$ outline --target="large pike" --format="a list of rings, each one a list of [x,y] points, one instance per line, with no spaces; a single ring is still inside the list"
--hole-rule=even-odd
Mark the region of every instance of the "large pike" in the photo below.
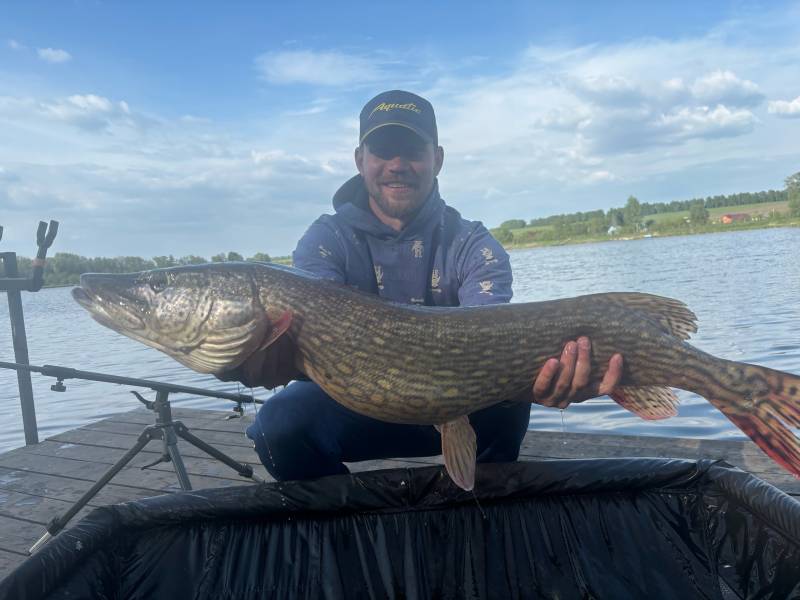
[[[800,477],[800,445],[790,427],[800,427],[800,376],[714,357],[684,342],[696,330],[695,315],[678,300],[640,293],[604,293],[553,301],[472,307],[437,308],[395,304],[291,268],[251,263],[224,263],[164,269],[125,275],[85,274],[72,296],[102,324],[165,353],[197,372],[218,374],[237,366],[255,352],[285,335],[295,344],[297,366],[337,401],[356,412],[389,422],[436,425],[441,433],[446,468],[457,484],[470,490],[474,481],[475,436],[466,415],[493,404],[523,396],[548,358],[558,355],[567,341],[585,335],[592,339],[592,381],[598,384],[613,353],[624,354],[624,377],[613,398],[621,405],[646,419],[666,418],[677,414],[677,399],[668,387],[684,389],[705,397],[780,465]]]

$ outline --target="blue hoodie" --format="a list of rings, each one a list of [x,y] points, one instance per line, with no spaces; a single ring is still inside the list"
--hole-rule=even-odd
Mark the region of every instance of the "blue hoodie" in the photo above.
[[[508,302],[512,295],[512,277],[508,254],[480,222],[464,220],[455,209],[446,205],[439,195],[437,182],[427,200],[413,219],[402,231],[398,232],[378,220],[369,207],[367,192],[361,176],[357,175],[343,184],[333,197],[334,215],[322,215],[309,228],[299,242],[293,254],[294,266],[397,302],[436,306],[469,306]]]

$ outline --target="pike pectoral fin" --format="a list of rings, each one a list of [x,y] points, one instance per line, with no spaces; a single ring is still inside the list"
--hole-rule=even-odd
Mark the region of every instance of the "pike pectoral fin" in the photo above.
[[[264,350],[277,340],[282,335],[288,330],[292,322],[292,312],[287,310],[271,326],[270,332],[262,343],[258,350]]]
[[[654,386],[624,386],[616,388],[610,395],[619,405],[646,420],[656,420],[668,418],[677,415],[677,407],[679,402],[672,390],[666,387]]]
[[[477,445],[476,436],[467,416],[463,416],[458,419],[435,427],[441,433],[442,451],[446,470],[456,485],[465,490],[470,492],[474,487]]]

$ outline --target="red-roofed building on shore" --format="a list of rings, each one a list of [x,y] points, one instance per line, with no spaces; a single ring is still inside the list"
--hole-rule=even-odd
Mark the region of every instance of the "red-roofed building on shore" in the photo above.
[[[720,220],[724,224],[730,224],[736,222],[748,221],[751,219],[751,215],[747,213],[729,213],[722,215]]]

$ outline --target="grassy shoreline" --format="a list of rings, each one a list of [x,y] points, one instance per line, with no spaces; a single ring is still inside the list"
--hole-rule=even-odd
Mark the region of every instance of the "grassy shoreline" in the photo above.
[[[592,243],[627,241],[651,238],[686,236],[713,233],[723,233],[737,231],[743,231],[760,229],[800,227],[800,217],[776,220],[762,221],[744,223],[720,224],[716,223],[687,229],[666,230],[649,234],[645,232],[616,235],[592,235],[560,239],[519,243],[507,243],[501,245],[508,251],[543,247],[561,246]]]

